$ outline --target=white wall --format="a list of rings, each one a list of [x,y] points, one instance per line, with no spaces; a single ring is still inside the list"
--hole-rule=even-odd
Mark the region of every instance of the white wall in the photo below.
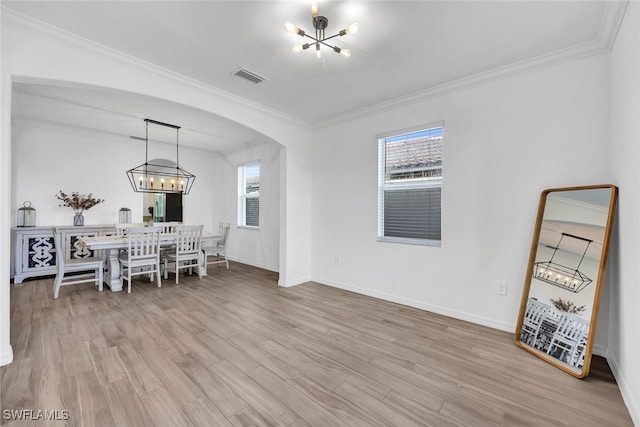
[[[617,219],[615,228],[610,263],[611,279],[610,295],[609,360],[635,424],[640,426],[640,365],[638,361],[640,350],[640,283],[640,248],[638,241],[640,229],[640,66],[640,5],[636,2],[629,2],[623,23],[611,55],[611,132],[606,145],[610,152],[612,173],[620,188]]]
[[[509,331],[514,331],[540,191],[547,188],[610,182],[607,164],[610,150],[606,143],[608,139],[607,72],[607,56],[600,55],[474,88],[436,97],[335,125],[317,132],[313,146],[312,213],[312,273],[314,280]],[[442,247],[433,247],[377,242],[377,134],[431,123],[444,119],[444,174],[443,178]],[[508,281],[508,296],[498,296],[494,285],[499,279]],[[598,331],[595,343],[606,347],[606,331]],[[601,313],[608,316],[607,306],[602,306]]]
[[[59,190],[69,193],[76,191],[84,194],[92,193],[95,197],[105,199],[104,203],[99,204],[84,213],[85,225],[117,223],[119,208],[126,207],[132,209],[132,222],[143,222],[143,198],[146,194],[133,192],[125,171],[144,162],[144,143],[127,138],[87,131],[70,127],[44,127],[25,124],[12,126],[12,225],[16,225],[16,212],[25,200],[30,200],[37,211],[37,225],[72,225],[73,212],[72,208],[60,207],[55,196]],[[212,167],[219,157],[211,152],[180,146],[180,165],[197,176],[190,194],[183,197],[184,223],[204,224],[206,230],[217,231],[217,225],[211,215],[214,202],[212,195],[215,183]],[[175,145],[155,143],[152,150],[159,157],[175,160]]]
[[[214,208],[213,216],[216,221],[230,222],[231,226],[227,251],[229,259],[278,272],[279,264],[280,208],[280,151],[282,147],[276,144],[265,143],[255,147],[247,148],[230,153],[222,153],[215,164]],[[238,213],[237,205],[238,195],[238,167],[243,164],[260,160],[260,224],[259,229],[250,229],[238,227],[237,217]]]

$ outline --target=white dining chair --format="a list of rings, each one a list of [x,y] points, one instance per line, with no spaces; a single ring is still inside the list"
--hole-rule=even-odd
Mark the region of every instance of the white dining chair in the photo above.
[[[144,227],[144,223],[118,223],[114,225],[116,231],[116,235],[120,237],[122,237],[126,236],[127,229],[137,227]]]
[[[58,299],[61,286],[84,283],[94,282],[100,292],[103,290],[103,270],[104,260],[94,256],[85,258],[67,258],[67,237],[59,228],[53,228],[53,234],[56,257],[57,273],[54,281],[53,292],[54,299]]]
[[[126,237],[127,241],[127,251],[119,255],[120,271],[120,283],[124,288],[124,279],[128,282],[127,292],[131,293],[131,283],[133,276],[140,275],[148,275],[151,282],[156,276],[157,286],[161,288],[160,259],[160,227],[131,227],[127,229]]]
[[[589,322],[585,319],[573,314],[565,313],[560,320],[557,328],[550,342],[547,354],[552,355],[557,355],[558,358],[570,364],[575,365],[579,358],[579,354],[578,350],[581,345],[584,345],[588,332],[589,326]]]
[[[230,223],[219,222],[219,228],[218,233],[222,236],[212,245],[203,247],[205,266],[213,264],[217,264],[219,268],[222,263],[226,264],[226,269],[229,269],[229,265],[227,257],[227,240],[230,228]],[[214,257],[210,262],[209,257]]]
[[[167,234],[176,233],[176,227],[183,224],[180,222],[155,222],[154,221],[153,226],[157,226],[161,227],[161,234]]]
[[[176,276],[175,283],[179,284],[179,269],[189,269],[190,273],[193,267],[197,267],[199,278],[203,278],[203,270],[201,262],[202,239],[203,225],[192,226],[180,225],[175,227],[177,233],[176,242],[173,251],[168,252],[164,257],[164,278],[168,279],[168,272],[174,272]],[[173,264],[174,269],[170,269],[170,264]]]
[[[533,298],[529,298],[527,302],[527,307],[523,321],[521,340],[530,345],[537,348],[540,328],[544,317],[550,307]]]

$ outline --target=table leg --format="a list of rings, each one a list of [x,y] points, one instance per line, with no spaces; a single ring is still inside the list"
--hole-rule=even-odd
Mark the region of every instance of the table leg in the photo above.
[[[207,274],[206,257],[204,251],[200,251],[200,264],[203,271],[202,274],[203,277],[208,275]],[[198,268],[196,267],[195,266],[194,270],[197,275],[198,272]]]
[[[122,291],[122,287],[119,279],[120,273],[120,266],[118,258],[119,253],[119,249],[108,249],[108,256],[105,261],[104,280],[105,284],[107,284],[112,292]]]

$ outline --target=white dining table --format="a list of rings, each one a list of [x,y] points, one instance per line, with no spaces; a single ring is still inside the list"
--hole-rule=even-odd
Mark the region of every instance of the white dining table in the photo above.
[[[104,260],[103,282],[109,287],[112,292],[117,292],[122,290],[122,285],[120,281],[120,264],[118,259],[120,250],[126,249],[128,245],[126,237],[113,235],[111,236],[98,236],[84,237],[80,238],[80,244],[84,245],[91,250],[105,250],[108,256]],[[170,246],[176,243],[177,237],[177,233],[163,233],[160,238],[160,243],[161,247],[165,247]],[[204,232],[202,236],[203,247],[214,245],[216,240],[221,238],[221,234],[217,234]],[[203,276],[207,275],[204,253],[201,253],[201,264],[203,267]]]

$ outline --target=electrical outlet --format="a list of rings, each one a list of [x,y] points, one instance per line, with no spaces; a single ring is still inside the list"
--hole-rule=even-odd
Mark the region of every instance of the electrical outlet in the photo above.
[[[497,281],[496,284],[496,293],[499,295],[506,296],[507,294],[507,282],[505,281]]]

